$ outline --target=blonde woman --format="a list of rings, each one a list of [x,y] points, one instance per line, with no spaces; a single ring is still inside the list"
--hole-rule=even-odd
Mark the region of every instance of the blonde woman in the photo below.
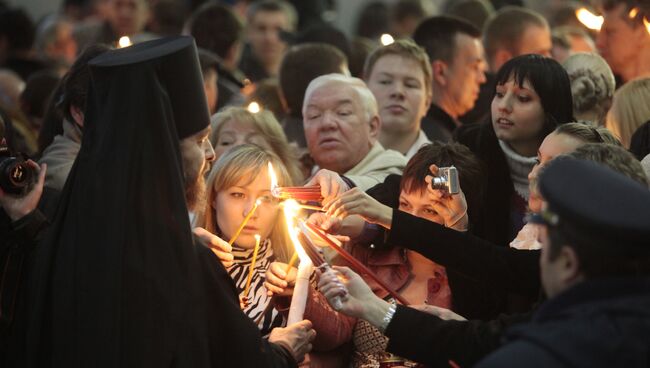
[[[280,159],[287,168],[289,174],[295,183],[302,183],[305,177],[298,164],[298,155],[293,147],[289,145],[285,134],[281,126],[271,112],[265,109],[254,114],[242,107],[228,107],[213,116],[211,120],[212,131],[210,137],[215,153],[216,161],[227,150],[235,146],[247,143],[254,144],[272,152]]]
[[[563,66],[566,70],[569,76],[571,83],[571,89],[573,100],[573,109],[574,117],[578,120],[591,122],[598,126],[604,125],[606,115],[612,103],[612,99],[616,87],[615,80],[613,73],[606,61],[600,56],[594,53],[577,53],[570,56],[563,62]]]
[[[646,77],[628,82],[619,89],[614,95],[612,107],[607,115],[605,127],[613,133],[621,142],[625,148],[629,149],[632,135],[641,125],[650,119],[650,78]]]
[[[286,222],[281,212],[281,205],[271,194],[271,183],[267,167],[270,162],[273,166],[280,186],[293,185],[293,181],[282,161],[274,153],[252,144],[242,144],[223,153],[212,168],[207,180],[206,204],[202,211],[197,211],[193,227],[201,227],[228,242],[259,198],[261,202],[232,246],[233,262],[223,262],[234,282],[240,295],[249,301],[244,307],[244,311],[251,319],[260,321],[258,326],[264,336],[276,327],[283,327],[286,323],[285,312],[291,299],[284,297],[278,298],[274,308],[266,310],[267,305],[271,302],[271,295],[264,284],[266,271],[275,260],[286,264],[293,253],[292,244],[288,235]],[[313,289],[305,310],[305,318],[311,320],[318,335],[313,344],[315,350],[330,350],[350,339],[352,322],[332,310],[320,294]],[[261,239],[250,288],[245,296],[245,288],[256,242],[255,237],[257,233]]]

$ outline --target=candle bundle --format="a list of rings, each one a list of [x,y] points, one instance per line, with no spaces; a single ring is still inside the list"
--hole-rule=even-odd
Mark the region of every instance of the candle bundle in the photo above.
[[[353,256],[333,241],[325,231],[310,223],[305,223],[309,229],[323,240],[349,263],[352,269],[359,274],[365,274],[378,284],[392,296],[396,300],[404,305],[408,305],[408,302],[398,294],[396,292],[380,279],[370,270]]]
[[[306,187],[273,187],[272,192],[273,196],[282,200],[291,199],[302,201],[313,201],[320,202],[324,199],[321,194],[321,189],[319,185],[314,186]]]

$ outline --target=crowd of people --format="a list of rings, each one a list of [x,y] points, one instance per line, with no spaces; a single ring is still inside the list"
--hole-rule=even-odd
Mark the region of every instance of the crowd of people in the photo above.
[[[336,2],[321,0],[64,0],[59,11],[34,21],[26,11],[0,2],[0,365],[8,367],[520,367],[648,367],[650,349],[650,2],[646,0],[588,0],[526,4],[516,0],[450,0],[436,6],[423,0],[365,3],[353,33],[335,28]],[[274,187],[320,188],[320,200],[302,201],[301,219],[329,234],[345,253],[318,242],[325,265],[300,276],[288,203]],[[299,322],[293,316],[303,280],[308,288]]]

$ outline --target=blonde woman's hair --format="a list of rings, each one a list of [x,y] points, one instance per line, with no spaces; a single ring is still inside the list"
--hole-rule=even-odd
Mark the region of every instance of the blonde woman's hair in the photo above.
[[[575,118],[579,120],[583,120],[592,121],[598,125],[603,125],[607,113],[611,105],[611,101],[616,87],[613,72],[605,60],[599,55],[592,53],[578,53],[568,57],[563,64],[569,76],[571,83],[571,88],[573,99],[573,110]]]
[[[245,144],[234,147],[223,154],[213,166],[208,176],[205,206],[202,211],[197,211],[193,224],[194,227],[199,226],[204,228],[214,234],[221,236],[221,232],[217,224],[217,214],[212,206],[219,192],[236,185],[247,185],[253,182],[258,175],[267,175],[268,162],[272,164],[277,177],[279,186],[292,186],[292,179],[282,161],[274,154],[252,144]],[[291,254],[288,249],[292,246],[283,214],[279,213],[269,237],[272,243],[274,253],[278,260],[287,262]]]
[[[641,125],[650,119],[650,78],[642,78],[628,82],[619,89],[614,95],[613,103],[606,120],[606,128],[619,138],[625,148],[629,148],[632,135]]]
[[[276,156],[283,162],[290,174],[294,183],[301,183],[305,180],[298,164],[298,155],[289,144],[285,134],[281,126],[273,114],[267,110],[263,110],[257,113],[251,113],[246,108],[240,107],[228,107],[211,117],[211,124],[212,130],[210,136],[211,143],[215,148],[224,123],[230,121],[234,121],[238,123],[247,123],[253,126],[261,135],[269,145]]]

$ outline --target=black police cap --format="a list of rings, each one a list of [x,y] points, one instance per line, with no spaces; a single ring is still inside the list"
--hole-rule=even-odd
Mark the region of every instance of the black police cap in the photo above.
[[[132,96],[132,102],[136,104],[142,104],[144,94],[161,93],[167,95],[175,123],[175,127],[180,139],[188,137],[206,128],[210,123],[209,112],[203,86],[203,80],[197,54],[197,49],[193,38],[186,36],[178,36],[165,38],[139,43],[129,47],[107,51],[101,55],[94,58],[89,62],[94,79],[102,78],[111,80],[114,85],[122,89],[124,94]],[[154,78],[142,79],[147,71],[153,71]]]
[[[574,159],[560,159],[550,163],[541,176],[539,183],[540,192],[548,204],[548,210],[544,217],[546,223],[559,226],[568,231],[573,238],[603,247],[617,254],[633,255],[650,253],[650,189],[619,173],[593,162]]]

